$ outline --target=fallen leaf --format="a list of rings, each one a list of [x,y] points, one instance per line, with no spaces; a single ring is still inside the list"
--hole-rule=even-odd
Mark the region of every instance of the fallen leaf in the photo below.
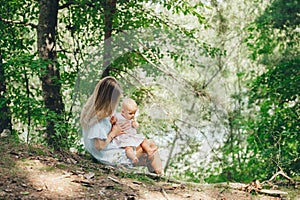
[[[86,174],[84,174],[84,176],[86,179],[90,179],[94,177],[95,173],[91,172],[90,172]]]
[[[12,191],[13,190],[8,188],[4,190],[6,192],[11,193]]]

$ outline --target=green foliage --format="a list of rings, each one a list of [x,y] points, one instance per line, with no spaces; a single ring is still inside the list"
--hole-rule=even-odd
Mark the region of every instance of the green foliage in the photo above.
[[[7,101],[10,102],[10,111],[12,114],[12,120],[14,125],[14,129],[19,132],[21,138],[29,142],[45,142],[44,134],[46,123],[46,118],[51,116],[44,107],[43,102],[43,96],[41,88],[41,83],[39,79],[42,70],[41,66],[45,66],[46,63],[39,60],[36,52],[35,51],[36,37],[32,37],[36,34],[36,30],[33,28],[35,23],[37,23],[38,13],[38,9],[37,2],[33,3],[29,3],[28,1],[9,1],[5,3],[2,3],[0,8],[2,13],[1,18],[5,19],[0,21],[1,28],[0,41],[1,51],[3,58],[3,66],[5,71],[7,91]],[[70,73],[69,77],[64,75],[62,81],[70,86],[74,85],[74,74]],[[65,123],[60,129],[64,128],[65,133],[67,131]],[[69,140],[69,144],[75,141]],[[53,117],[53,119],[57,119],[57,117]]]
[[[38,1],[17,1],[11,0],[2,3],[0,9],[3,18],[9,19],[5,22],[0,19],[0,46],[3,53],[4,65],[9,95],[7,97],[12,115],[14,127],[19,133],[27,135],[28,142],[44,143],[49,139],[55,142],[56,148],[68,149],[74,147],[83,152],[83,148],[79,141],[81,135],[78,120],[82,105],[86,100],[103,72],[102,62],[104,37],[104,16],[103,1],[92,1],[80,0],[70,1],[64,0],[59,2],[60,9],[58,14],[56,42],[57,56],[56,65],[60,71],[61,94],[65,105],[64,113],[58,114],[51,112],[44,108],[40,77],[46,62],[39,60],[36,50],[36,31],[35,26],[38,22]],[[134,98],[142,107],[152,100],[159,105],[156,109],[161,111],[166,104],[175,105],[166,111],[171,111],[167,118],[154,119],[152,115],[142,113],[141,118],[144,124],[142,129],[147,136],[152,133],[160,137],[176,130],[169,117],[175,118],[184,112],[195,115],[196,123],[202,120],[208,121],[212,118],[210,107],[204,109],[200,103],[205,98],[209,99],[209,92],[202,86],[207,77],[196,81],[193,73],[204,68],[201,58],[197,63],[188,62],[191,56],[201,56],[219,59],[226,55],[226,51],[216,48],[208,42],[201,41],[199,27],[191,28],[180,25],[176,20],[180,15],[189,16],[194,18],[196,23],[205,27],[209,24],[201,13],[206,7],[201,3],[192,3],[188,1],[175,1],[171,0],[155,1],[130,1],[117,1],[117,10],[114,16],[112,35],[115,40],[120,33],[127,33],[133,30],[142,32],[148,28],[153,31],[147,35],[134,35],[129,42],[136,41],[141,42],[128,52],[118,54],[118,45],[126,44],[126,37],[118,41],[111,51],[111,74],[121,80],[124,86],[125,94]],[[180,136],[180,152],[172,158],[171,165],[172,169],[179,177],[190,181],[201,182],[204,169],[197,167],[205,163],[193,163],[193,156],[199,152],[201,145],[196,137],[198,133],[195,128],[186,128],[191,135],[185,133]],[[154,84],[145,84],[135,78],[135,69],[141,70]],[[160,81],[169,81],[170,86],[175,79],[182,86],[178,89],[174,87],[175,93],[171,88],[161,89]],[[48,121],[53,122],[56,132],[51,138],[45,138],[45,128]],[[239,127],[238,120],[240,116],[236,115],[233,125]],[[236,173],[231,165],[225,170]],[[235,157],[241,149],[239,146],[234,151]],[[195,100],[194,105],[190,108],[190,99]],[[158,12],[154,9],[157,5],[163,12]],[[181,75],[188,77],[187,81],[181,80]],[[174,94],[180,90],[184,90],[183,94]],[[165,58],[169,62],[162,67]],[[224,23],[222,30],[228,29]],[[161,95],[165,90],[168,95]],[[229,147],[225,153],[230,154]],[[184,164],[185,171],[180,167]],[[175,100],[182,104],[175,104]],[[191,95],[185,94],[187,90]],[[191,47],[187,52],[187,46]],[[190,118],[184,115],[184,119]],[[177,105],[184,107],[180,109]],[[170,144],[168,140],[166,146]],[[186,149],[186,144],[190,145]]]
[[[179,137],[186,137],[187,143],[190,145],[183,145],[177,144],[179,149],[173,157],[170,163],[170,168],[172,169],[168,171],[168,172],[177,178],[181,180],[183,180],[195,182],[201,182],[203,178],[202,174],[203,172],[203,167],[198,167],[205,163],[202,160],[199,165],[199,160],[197,160],[196,164],[193,158],[199,151],[201,147],[201,144],[194,138],[188,135],[182,135]],[[181,140],[185,141],[185,140],[181,138]],[[193,166],[197,166],[197,167],[194,168]]]
[[[280,29],[284,29],[287,27],[295,27],[299,25],[300,23],[299,10],[300,12],[300,5],[299,1],[295,0],[275,0],[265,11],[261,16],[257,18],[256,22],[257,24],[261,24],[263,26],[267,24],[272,26],[274,28]]]
[[[40,119],[39,119],[43,112],[41,107],[42,103],[41,99],[41,95],[37,78],[39,63],[35,61],[36,54],[33,51],[33,45],[36,39],[32,37],[33,33],[30,27],[16,24],[16,25],[7,23],[3,21],[0,21],[1,30],[0,31],[0,43],[3,60],[3,65],[5,72],[7,92],[7,101],[10,102],[10,111],[12,115],[13,123],[18,124],[22,124],[21,128],[17,131],[30,133],[33,128],[30,127],[40,125]],[[17,2],[13,1],[9,1],[5,3],[2,3],[0,9],[3,14],[2,17],[6,20],[19,20],[19,17],[23,16],[27,19],[32,19],[36,14],[36,4],[28,5],[28,2],[20,1]],[[25,20],[24,23],[28,23]]]
[[[249,75],[251,79],[246,93],[239,91],[231,96],[234,109],[228,112],[228,121],[225,120],[227,129],[224,145],[214,151],[222,153],[214,155],[210,170],[206,170],[206,175],[205,180],[209,182],[219,182],[228,181],[249,182],[254,179],[265,180],[276,172],[279,166],[291,176],[299,175],[299,132],[300,128],[299,119],[299,88],[300,80],[299,73],[300,69],[299,64],[299,17],[297,16],[299,12],[299,2],[291,0],[287,1],[275,0],[267,6],[267,9],[252,23],[247,27],[248,37],[244,40],[251,52],[249,56],[252,60],[252,65],[256,65],[257,71],[252,71],[247,70],[236,73],[239,87],[244,84]]]
[[[69,149],[72,148],[78,150],[76,151],[82,153],[84,148],[80,142],[81,134],[79,134],[77,129],[75,125],[67,121],[64,120],[59,122],[55,125],[56,129],[56,134],[55,139],[58,140],[56,143],[60,145],[59,148],[65,149]]]
[[[299,160],[300,156],[299,141],[299,130],[300,126],[299,117],[299,92],[298,87],[300,83],[300,78],[299,57],[291,60],[283,60],[256,79],[251,85],[250,103],[260,107],[259,111],[255,114],[257,120],[253,120],[249,125],[251,132],[248,139],[249,146],[262,157],[265,163],[273,163],[273,165],[266,165],[264,169],[271,173],[277,165],[282,167],[290,173],[299,173]]]
[[[299,99],[300,69],[299,35],[296,30],[299,23],[298,15],[300,3],[296,1],[285,1],[277,0],[272,3],[260,17],[256,20],[256,24],[251,29],[249,40],[253,40],[248,45],[253,51],[253,58],[266,67],[263,73],[253,79],[249,86],[250,90],[249,95],[249,104],[252,111],[252,116],[248,122],[248,129],[249,133],[247,141],[248,141],[247,152],[250,156],[249,161],[249,170],[262,177],[270,176],[280,167],[291,175],[299,174],[300,157],[299,138],[300,123],[299,112]]]
[[[46,66],[46,62],[39,61],[36,49],[36,27],[39,15],[38,2],[24,1],[10,1],[2,2],[0,9],[2,13],[0,22],[1,28],[0,40],[1,52],[3,58],[8,91],[7,102],[10,102],[10,110],[12,114],[13,124],[20,124],[19,128],[14,127],[19,133],[27,135],[27,142],[45,142],[44,133],[47,119],[51,119],[57,132],[52,139],[56,141],[58,146],[65,148],[73,147],[80,136],[76,128],[78,121],[72,119],[77,117],[78,111],[74,112],[78,100],[86,99],[90,90],[77,91],[78,74],[86,69],[90,63],[86,63],[91,47],[103,45],[104,31],[103,1],[91,2],[81,0],[71,1],[60,1],[61,8],[58,13],[56,42],[57,46],[57,61],[56,65],[60,70],[60,83],[62,87],[62,94],[65,106],[65,112],[60,117],[44,108],[40,77],[42,72],[42,66]],[[123,31],[151,27],[173,30],[178,30],[188,36],[193,36],[194,31],[188,31],[175,24],[170,23],[168,16],[161,13],[157,16],[152,6],[145,7],[145,1],[119,1],[113,22],[113,36]],[[113,61],[112,65],[113,71],[112,75],[121,77],[137,66],[143,66],[147,73],[156,76],[164,74],[149,66],[141,53],[151,58],[150,54],[146,55],[148,48],[141,52],[127,52]],[[197,12],[204,6],[200,4],[191,5],[186,1],[166,1],[161,4],[175,14],[195,15],[200,23],[204,23],[204,17]],[[128,91],[140,101],[144,101],[151,92],[152,87],[135,87],[134,91]],[[87,78],[92,81],[97,82],[102,71],[99,67],[100,63],[96,63],[98,69],[91,78],[82,73],[81,79]],[[164,54],[158,46],[149,45],[149,49],[159,58],[163,58]],[[214,51],[207,44],[204,48],[207,53]],[[98,47],[97,55],[102,55],[103,49]],[[158,62],[153,56],[150,60]],[[173,54],[172,59],[179,59]],[[154,34],[149,36],[155,38]]]

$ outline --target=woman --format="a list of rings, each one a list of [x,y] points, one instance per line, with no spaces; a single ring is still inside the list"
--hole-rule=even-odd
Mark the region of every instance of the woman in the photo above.
[[[133,165],[129,158],[127,158],[124,148],[118,148],[113,139],[114,138],[124,133],[124,131],[130,128],[130,124],[126,122],[122,124],[111,124],[110,120],[112,115],[116,109],[119,102],[122,91],[120,86],[116,79],[112,77],[106,77],[98,82],[93,93],[89,98],[82,111],[80,120],[83,131],[83,136],[85,148],[93,157],[102,163],[110,165],[117,165],[119,164],[130,167]],[[162,165],[159,154],[157,153],[149,159],[142,148],[137,147],[135,152],[139,162],[134,165],[139,166],[146,165],[149,171],[159,174],[163,174]],[[154,147],[155,146],[154,142],[150,140],[150,145]]]

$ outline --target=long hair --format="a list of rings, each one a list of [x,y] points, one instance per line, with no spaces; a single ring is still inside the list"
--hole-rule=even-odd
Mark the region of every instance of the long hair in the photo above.
[[[108,76],[99,81],[96,86],[92,94],[88,99],[82,110],[80,120],[81,125],[83,129],[83,130],[87,130],[93,125],[102,119],[109,116],[113,113],[116,108],[120,98],[122,92],[121,87],[117,80],[114,78],[110,76]]]

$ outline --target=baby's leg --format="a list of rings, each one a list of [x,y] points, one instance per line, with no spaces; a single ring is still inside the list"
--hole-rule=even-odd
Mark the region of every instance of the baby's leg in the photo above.
[[[134,166],[147,166],[149,171],[150,172],[162,175],[164,174],[162,166],[162,164],[159,153],[157,152],[151,157],[145,154],[145,153],[141,146],[139,145],[136,150],[137,150],[137,156],[139,160],[139,162],[134,164],[136,165]],[[150,147],[156,147],[155,143],[151,140],[147,140],[148,143],[149,141]]]
[[[129,146],[127,147],[125,147],[125,151],[128,158],[132,160],[132,163],[137,163],[138,161],[138,159],[134,152],[133,147]]]
[[[145,152],[146,152],[150,159],[154,154],[155,154],[158,149],[158,147],[153,143],[149,144],[149,141],[145,139],[141,144],[141,146]]]

